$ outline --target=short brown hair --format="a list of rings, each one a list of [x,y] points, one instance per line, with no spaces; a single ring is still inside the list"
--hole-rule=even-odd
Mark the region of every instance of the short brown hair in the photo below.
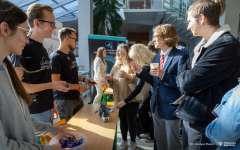
[[[76,33],[76,30],[72,28],[64,27],[58,31],[58,37],[62,42],[68,35],[69,37],[72,33]]]
[[[44,17],[43,10],[47,10],[51,12],[52,14],[53,12],[53,8],[50,6],[36,3],[31,5],[30,5],[27,11],[28,21],[28,23],[32,29],[34,26],[34,20],[37,19],[43,19]]]
[[[169,24],[160,24],[162,25],[157,25],[159,26],[154,27],[153,32],[157,34],[158,37],[162,37],[164,41],[164,43],[170,47],[172,47],[176,46],[177,42],[179,42],[180,39],[173,25]]]
[[[188,13],[191,13],[191,16],[198,19],[200,14],[204,15],[207,19],[207,23],[214,26],[219,25],[219,19],[222,15],[224,12],[226,8],[225,0],[201,0],[197,1],[191,5],[188,11]]]

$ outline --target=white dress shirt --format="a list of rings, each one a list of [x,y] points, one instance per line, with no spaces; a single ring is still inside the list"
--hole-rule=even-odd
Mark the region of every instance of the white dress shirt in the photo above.
[[[160,55],[160,59],[161,61],[161,55],[164,54],[164,59],[163,68],[164,66],[169,54],[171,51],[173,47],[171,47],[164,52],[161,51]],[[160,61],[159,63],[160,66]]]

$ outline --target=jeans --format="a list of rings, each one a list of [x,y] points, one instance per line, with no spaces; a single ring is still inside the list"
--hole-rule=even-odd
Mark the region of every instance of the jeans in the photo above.
[[[44,112],[35,114],[30,114],[30,116],[38,120],[49,124],[53,124],[53,114],[52,109],[48,110]],[[40,139],[40,137],[38,133],[36,135],[37,141],[41,140]]]
[[[67,123],[71,118],[73,116],[84,106],[83,101],[80,96],[78,99],[72,100],[57,100],[56,98],[55,103],[55,104],[59,112],[59,115],[60,119],[65,119]]]

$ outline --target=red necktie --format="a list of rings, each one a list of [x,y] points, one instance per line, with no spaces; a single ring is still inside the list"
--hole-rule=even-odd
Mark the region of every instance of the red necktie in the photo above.
[[[163,68],[164,60],[164,54],[161,54],[160,65],[160,70],[164,69]]]

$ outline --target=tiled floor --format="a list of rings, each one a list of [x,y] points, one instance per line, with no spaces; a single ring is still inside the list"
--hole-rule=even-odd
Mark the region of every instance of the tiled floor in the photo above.
[[[137,146],[136,150],[153,150],[153,145],[155,144],[151,143],[147,143],[142,139],[140,140],[136,140],[137,144]],[[117,131],[117,148],[118,148],[122,140],[121,136],[120,127],[120,123],[118,119],[117,128],[118,126]],[[83,100],[84,104],[88,104],[86,103],[90,102],[90,98],[84,97]],[[128,141],[130,144],[130,138],[128,134]],[[127,150],[127,148],[125,149]]]

